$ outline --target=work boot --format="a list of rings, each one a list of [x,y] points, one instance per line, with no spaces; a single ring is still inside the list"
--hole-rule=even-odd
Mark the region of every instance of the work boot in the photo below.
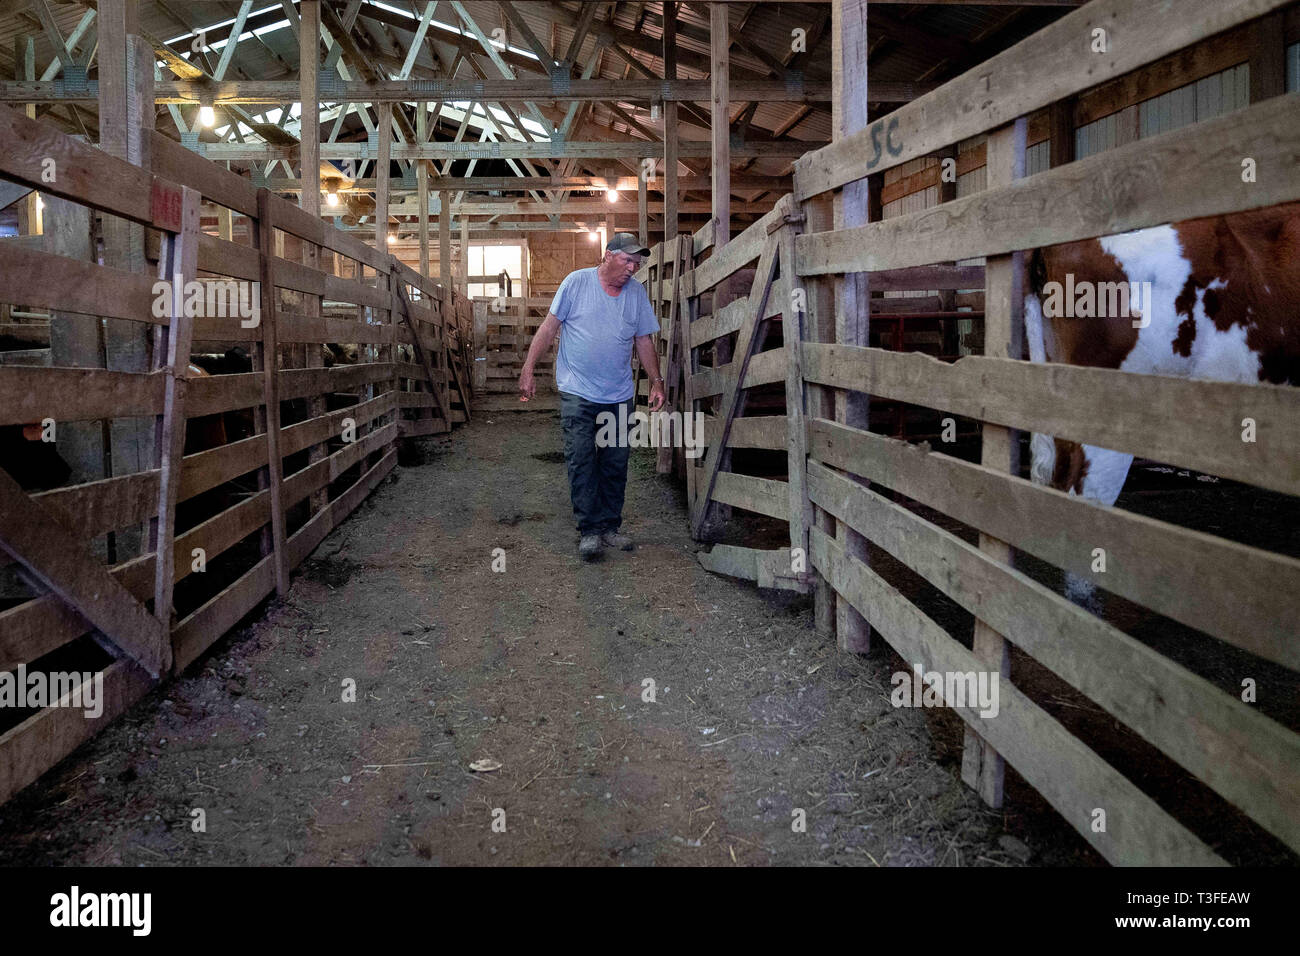
[[[601,548],[601,536],[594,534],[581,535],[578,548],[579,554],[583,559],[590,559],[597,555]]]
[[[606,531],[601,534],[600,539],[601,543],[608,547],[615,548],[625,551],[631,551],[634,547],[633,539],[629,536],[616,531]]]

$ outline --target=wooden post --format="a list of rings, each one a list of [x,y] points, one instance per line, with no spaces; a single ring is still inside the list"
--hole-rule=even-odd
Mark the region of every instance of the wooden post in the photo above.
[[[158,418],[155,438],[156,464],[160,474],[157,518],[154,523],[155,576],[154,613],[166,634],[170,634],[175,580],[175,515],[182,470],[186,425],[184,405],[194,322],[182,306],[184,301],[181,291],[196,276],[200,220],[200,192],[181,186],[181,230],[165,237],[165,251],[160,251],[159,278],[174,283],[169,305],[169,325],[160,331],[156,365],[165,371],[163,414]]]
[[[428,170],[428,161],[419,161],[417,167],[417,198],[419,209],[418,221],[419,271],[423,278],[429,278],[430,260],[428,207],[429,203]],[[417,112],[416,138],[419,144],[427,143],[427,103],[419,102]],[[425,298],[422,290],[421,297]]]
[[[389,184],[391,160],[392,120],[392,103],[380,103],[376,107],[379,136],[378,155],[376,162],[376,194],[375,247],[382,253],[388,253],[388,224]]]
[[[460,255],[462,294],[468,297],[469,291],[469,222],[468,217],[462,215],[460,222]]]
[[[833,343],[835,339],[835,298],[832,280],[818,277],[807,280],[804,284],[808,316],[803,328],[804,340],[819,343]],[[826,577],[818,575],[815,582],[814,614],[817,633],[824,639],[830,639],[837,634],[838,596]],[[829,231],[833,224],[832,196],[824,193],[803,203],[804,229],[808,234]],[[835,416],[835,389],[815,383],[805,383],[805,407],[807,417],[833,420]],[[832,538],[836,536],[836,519],[822,508],[814,505],[813,513],[815,526]]]
[[[302,0],[299,8],[301,27],[299,33],[300,71],[300,154],[301,182],[300,207],[314,216],[320,216],[320,138],[318,80],[320,65],[319,53],[320,39],[319,23],[320,15],[319,0]]]
[[[809,557],[809,530],[814,520],[813,507],[807,491],[807,443],[804,388],[801,345],[804,340],[803,327],[806,311],[799,308],[799,302],[806,302],[806,296],[792,294],[798,287],[798,278],[795,272],[795,237],[799,231],[795,223],[787,222],[781,225],[776,237],[781,280],[774,292],[781,296],[784,349],[787,353],[785,391],[787,421],[786,434],[787,468],[791,573],[807,572],[810,568]]]
[[[664,104],[664,182],[663,186],[664,206],[664,242],[675,240],[678,234],[678,195],[677,126],[678,106],[675,100]],[[665,78],[670,81],[676,79],[676,19],[677,3],[666,0],[663,4],[663,54]]]
[[[729,6],[722,3],[710,3],[711,107],[711,136],[712,158],[711,171],[712,209],[714,225],[714,252],[715,256],[728,243],[730,234],[730,157],[729,98]],[[715,292],[714,311],[727,303],[718,301]]]
[[[984,354],[991,357],[1020,359],[1023,355],[1023,253],[988,257],[986,267],[985,337]],[[1004,760],[969,724],[966,728],[961,778],[991,807],[1001,807],[1003,797]],[[1024,176],[1027,122],[1023,116],[1013,124],[989,133],[987,144],[988,189],[998,188]],[[984,422],[982,430],[982,465],[1015,475],[1019,473],[1019,440],[1014,430]],[[999,633],[977,618],[972,651],[989,670],[998,672],[1002,681],[1009,677],[1009,645]],[[1011,547],[981,532],[979,540],[980,550],[1002,562],[1011,563]]]
[[[867,80],[867,0],[832,0],[832,139],[843,139],[867,127]],[[841,344],[868,346],[870,293],[867,274],[845,275],[835,283],[835,341]],[[847,184],[834,200],[834,229],[845,229],[865,224],[868,220],[872,182],[859,180]],[[837,646],[842,650],[866,654],[870,645],[870,629],[865,619],[846,600],[837,604]],[[835,395],[835,421],[865,430],[868,424],[869,394],[842,390]],[[868,556],[867,540],[843,522],[837,522],[836,537],[848,554],[866,563]]]
[[[105,0],[99,8],[99,94],[101,147],[109,154],[147,169],[151,168],[150,139],[154,121],[153,50],[136,32],[136,5],[134,0]],[[152,365],[152,330],[147,324],[111,318],[104,325],[106,367],[117,371],[146,372]],[[121,475],[149,470],[154,462],[154,426],[148,421],[124,419],[109,423],[111,474]],[[104,264],[124,271],[146,272],[143,226],[108,214],[104,216]],[[115,534],[119,561],[140,553],[145,545],[148,528],[129,528]]]
[[[647,194],[648,188],[646,168],[644,160],[638,160],[638,240],[643,247],[648,247],[649,243],[648,206],[648,198]]]
[[[320,64],[320,0],[303,0],[300,6],[301,26],[299,33],[301,126],[300,130],[302,191],[300,195],[300,208],[316,217],[320,217],[320,137],[318,79]],[[293,349],[303,367],[319,368],[324,366],[323,343],[309,343]],[[303,264],[313,269],[320,268],[320,246],[306,239],[303,243]],[[322,296],[302,293],[303,314],[318,318],[322,313]],[[313,418],[326,414],[328,407],[326,396],[318,394],[308,398],[308,415]],[[310,495],[308,508],[311,513],[316,513],[328,505],[328,487],[323,487]],[[310,446],[308,457],[310,464],[322,460],[327,454],[327,444],[321,443]]]
[[[450,217],[451,213],[451,194],[449,190],[441,190],[440,195],[439,226],[439,280],[445,291],[451,289]],[[450,318],[450,312],[445,312],[443,316],[445,322]]]
[[[255,368],[263,372],[263,397],[264,413],[258,417],[265,426],[268,448],[268,462],[265,485],[269,488],[271,509],[270,540],[278,593],[282,596],[288,593],[290,580],[285,541],[285,529],[283,509],[283,466],[280,450],[280,429],[278,355],[276,331],[276,295],[274,265],[273,220],[271,210],[272,195],[265,189],[258,189],[258,216],[256,227],[260,263],[261,301],[261,342],[255,353]]]

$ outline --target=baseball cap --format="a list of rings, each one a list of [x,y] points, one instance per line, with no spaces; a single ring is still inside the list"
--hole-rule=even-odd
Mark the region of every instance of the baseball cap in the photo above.
[[[605,248],[609,251],[621,252],[628,255],[649,256],[650,250],[640,244],[637,236],[630,232],[619,232],[614,234]]]

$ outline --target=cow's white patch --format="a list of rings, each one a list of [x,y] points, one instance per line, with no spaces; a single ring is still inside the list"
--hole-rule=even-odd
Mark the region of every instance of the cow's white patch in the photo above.
[[[1198,290],[1192,313],[1195,329],[1189,356],[1184,356],[1174,351],[1173,344],[1186,317],[1176,312],[1176,302],[1191,274],[1191,267],[1173,226],[1166,225],[1100,238],[1101,247],[1119,262],[1130,284],[1151,282],[1152,295],[1143,310],[1149,321],[1141,330],[1136,344],[1120,367],[1124,371],[1222,381],[1259,382],[1260,356],[1247,347],[1245,327],[1236,324],[1224,332],[1219,331],[1204,311],[1204,290]],[[1209,283],[1210,289],[1222,289],[1227,285],[1221,278]]]

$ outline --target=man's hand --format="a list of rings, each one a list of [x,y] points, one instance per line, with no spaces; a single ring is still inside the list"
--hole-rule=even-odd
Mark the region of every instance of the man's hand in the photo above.
[[[648,402],[650,411],[655,412],[661,409],[666,404],[666,396],[663,381],[652,383],[649,394]]]
[[[518,384],[518,388],[521,394],[521,400],[527,401],[533,398],[535,394],[535,385],[532,367],[525,365],[521,372]]]

